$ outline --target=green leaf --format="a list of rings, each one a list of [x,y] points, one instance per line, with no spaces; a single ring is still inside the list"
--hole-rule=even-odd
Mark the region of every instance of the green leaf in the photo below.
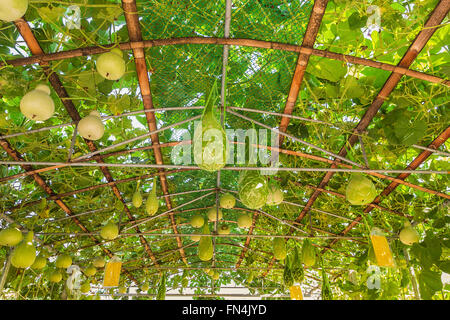
[[[442,289],[443,287],[441,279],[441,273],[428,270],[425,270],[420,273],[419,277],[423,282],[426,286],[427,286],[433,291],[438,291]]]
[[[427,235],[424,241],[425,244],[428,252],[433,263],[437,263],[439,260],[442,253],[441,243],[439,239],[436,236],[432,235]]]
[[[333,82],[337,82],[344,77],[347,73],[347,68],[346,64],[340,61],[328,59],[321,59],[318,63],[314,63],[308,64],[307,71],[312,74],[318,78],[325,79]]]
[[[437,263],[438,266],[440,270],[441,270],[446,273],[450,274],[450,261],[448,260],[446,261],[441,261]]]
[[[362,28],[366,25],[368,17],[366,16],[361,17],[357,12],[354,12],[348,19],[348,23],[351,29],[358,29]]]
[[[395,2],[390,4],[391,8],[393,8],[393,9],[402,13],[404,13],[406,10],[406,8],[399,3],[397,2]]]
[[[419,261],[421,265],[424,269],[430,269],[433,264],[433,262],[431,256],[429,252],[426,248],[419,244],[413,244],[411,251],[412,255],[416,257]]]

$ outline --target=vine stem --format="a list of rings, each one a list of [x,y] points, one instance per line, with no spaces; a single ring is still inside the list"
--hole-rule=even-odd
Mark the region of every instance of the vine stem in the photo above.
[[[22,296],[20,293],[21,288],[22,286],[23,280],[26,270],[25,268],[22,273],[22,276],[18,286],[18,289],[16,291],[16,300],[20,300],[21,299],[17,299]]]

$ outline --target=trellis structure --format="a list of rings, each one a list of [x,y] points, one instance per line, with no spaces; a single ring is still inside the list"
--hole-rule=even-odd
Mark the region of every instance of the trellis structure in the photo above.
[[[349,29],[342,20],[365,16],[366,3],[358,3],[355,10],[341,1],[254,1],[255,11],[245,15],[251,1],[226,1],[208,5],[204,11],[190,1],[148,1],[123,0],[121,4],[111,1],[83,1],[77,3],[86,13],[101,9],[114,17],[101,34],[110,35],[110,41],[63,28],[46,16],[59,12],[59,20],[67,4],[59,1],[36,2],[24,17],[13,22],[17,31],[11,31],[12,24],[4,24],[0,66],[10,80],[17,76],[14,69],[49,82],[60,102],[57,119],[44,125],[24,121],[17,114],[18,100],[1,84],[5,113],[0,128],[0,144],[5,152],[0,156],[2,192],[2,225],[17,223],[24,230],[34,229],[37,243],[53,252],[84,253],[76,263],[87,265],[90,258],[101,253],[111,258],[121,253],[124,264],[124,283],[138,285],[155,275],[168,271],[176,288],[180,277],[176,272],[212,268],[231,271],[218,281],[209,280],[202,272],[192,283],[207,290],[198,295],[213,298],[218,287],[231,281],[242,282],[245,277],[240,271],[260,271],[256,293],[267,294],[279,280],[284,266],[273,257],[269,239],[284,237],[292,248],[308,237],[320,251],[334,280],[343,276],[334,269],[347,269],[367,254],[368,242],[367,222],[388,232],[396,253],[404,251],[396,244],[398,232],[405,218],[420,224],[425,235],[441,216],[419,217],[415,210],[421,206],[445,211],[448,204],[448,154],[445,144],[450,135],[448,123],[448,55],[427,66],[414,64],[416,60],[435,61],[429,56],[441,54],[426,47],[438,32],[445,53],[450,1],[431,1],[424,6],[410,1],[396,2],[397,6],[380,1],[379,5],[403,22],[412,15],[419,21],[408,25],[407,32],[414,31],[414,40],[390,48],[396,55],[389,56],[378,36],[367,34],[373,45],[369,53],[340,39],[336,32]],[[203,212],[216,204],[221,193],[237,191],[237,171],[253,168],[228,166],[214,174],[205,173],[197,167],[171,164],[169,155],[173,147],[192,143],[169,135],[178,127],[193,132],[193,121],[199,119],[205,101],[202,95],[215,77],[221,80],[220,120],[226,128],[246,128],[251,125],[271,130],[279,135],[280,147],[255,146],[280,154],[281,165],[275,178],[288,192],[284,203],[278,207],[252,211],[238,201],[237,208],[225,213],[224,221],[232,226],[232,235],[214,235],[214,255],[212,263],[198,262],[196,244],[187,239],[196,232],[186,222],[193,212]],[[429,107],[408,106],[423,117],[440,103],[442,108],[429,116],[427,136],[409,147],[394,147],[375,131],[379,118],[400,101],[389,99],[398,87],[409,88],[410,83],[428,94]],[[95,78],[93,59],[114,47],[130,53],[126,80],[108,84]],[[373,202],[361,209],[346,203],[342,185],[351,172],[363,172],[372,177],[381,191]],[[166,206],[152,218],[132,207],[130,200],[138,180],[148,189],[153,176],[159,177],[158,188]],[[98,143],[77,137],[76,124],[88,111],[96,106],[101,112],[113,139],[104,138]],[[102,221],[117,219],[122,234],[113,241],[102,240],[97,233]],[[316,68],[323,61],[333,61],[346,70],[337,83],[332,75],[320,76]],[[240,29],[247,20],[253,31],[264,26],[251,19],[266,22],[281,33],[266,33],[264,38],[253,37]],[[234,226],[238,212],[252,212],[252,224],[247,233]],[[391,199],[385,204],[381,204],[399,186],[411,196],[401,206]],[[179,32],[172,21],[195,19],[196,14],[207,23],[197,26],[182,25],[188,30]],[[390,148],[403,152],[404,160],[397,154],[391,167],[377,154]],[[37,213],[43,197],[54,204],[50,218],[40,218]],[[306,273],[305,285],[321,282],[316,267]],[[41,189],[19,199],[22,190],[32,180]],[[43,138],[48,136],[51,143],[61,143],[63,147],[45,151]],[[92,175],[80,185],[66,175]],[[393,43],[394,33],[383,27],[385,38],[384,45]],[[191,8],[182,19],[172,12],[186,5]],[[371,78],[371,85],[349,85],[354,80]],[[53,41],[59,40],[58,46],[50,50],[43,33]],[[317,141],[302,128],[309,125],[316,130]],[[76,70],[89,76],[71,82]],[[327,32],[334,34],[333,43],[324,43]],[[434,178],[405,180],[415,174]],[[330,93],[340,86],[344,88],[339,97]],[[132,98],[120,108],[121,99],[127,95]],[[182,74],[184,69],[195,78],[185,79]],[[26,54],[23,58],[12,54],[12,50]],[[350,90],[367,92],[345,96]],[[277,13],[288,18],[279,20],[274,23]],[[440,235],[446,227],[431,231]],[[35,147],[26,137],[39,141]],[[343,286],[335,289],[345,297]],[[153,21],[166,22],[164,29]],[[362,33],[363,24],[352,31]],[[27,48],[19,50],[22,38]],[[88,45],[77,45],[79,37]],[[25,19],[28,15],[34,19],[32,24]],[[241,67],[238,59],[248,59]],[[287,293],[281,285],[277,293]],[[247,92],[249,96],[245,101],[240,97]],[[176,60],[170,50],[181,56]],[[122,124],[122,132],[113,130]],[[331,167],[317,167],[318,162]],[[341,40],[342,47],[332,45]],[[336,172],[341,178],[333,182]],[[262,93],[271,90],[269,98]]]

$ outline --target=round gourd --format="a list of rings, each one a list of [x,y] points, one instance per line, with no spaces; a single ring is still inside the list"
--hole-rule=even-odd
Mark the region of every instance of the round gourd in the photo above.
[[[201,237],[200,235],[194,235],[190,236],[191,240],[195,242],[196,242],[200,241]]]
[[[192,227],[197,228],[199,228],[203,226],[204,224],[204,218],[200,215],[194,215],[191,219],[190,223]]]
[[[88,277],[93,276],[95,275],[97,270],[96,269],[94,266],[89,266],[84,270],[84,274]]]
[[[0,3],[0,20],[2,20],[6,22],[11,22],[16,20],[22,17],[26,13],[28,6],[28,0],[1,0]]]
[[[145,284],[141,287],[141,291],[144,292],[148,291],[149,290],[149,286],[147,283]]]
[[[88,293],[90,290],[90,283],[88,282],[84,282],[80,287],[80,292],[83,293]]]
[[[115,239],[118,235],[119,234],[119,230],[117,225],[111,222],[108,223],[100,229],[100,235],[103,239],[107,240],[111,240]]]
[[[27,268],[31,266],[34,262],[36,258],[36,250],[32,242],[34,233],[31,230],[25,237],[22,242],[17,245],[12,253],[11,259],[11,263],[14,267],[19,268]]]
[[[268,189],[269,190],[267,198],[266,204],[270,206],[278,205],[283,202],[284,196],[282,191],[278,186],[274,185],[270,185]]]
[[[96,62],[96,68],[100,75],[106,79],[111,80],[117,80],[121,78],[124,74],[126,70],[125,60],[123,58],[123,54],[119,49],[115,48],[108,52],[101,54],[98,58]]]
[[[99,268],[101,268],[105,266],[105,261],[103,257],[95,257],[92,262],[94,267]]]
[[[47,259],[40,255],[35,259],[35,260],[33,264],[31,266],[32,269],[38,270],[42,269],[46,266],[47,262]]]
[[[403,244],[407,245],[411,245],[419,242],[420,236],[418,232],[413,228],[409,222],[405,223],[405,226],[401,231],[399,235],[400,240]]]
[[[79,121],[77,129],[81,136],[86,139],[91,140],[97,140],[103,137],[104,131],[104,125],[101,119],[100,114],[96,111],[92,111],[90,114]]]
[[[376,198],[377,192],[374,185],[372,181],[360,174],[354,174],[350,180],[346,188],[346,199],[353,205],[366,205],[370,203]]]
[[[50,118],[54,113],[55,108],[54,103],[49,94],[50,90],[48,86],[40,84],[33,90],[24,95],[20,102],[20,110],[23,115],[27,118],[34,121],[44,121]]]
[[[225,234],[230,234],[230,228],[229,226],[224,224],[225,225],[221,225],[218,229],[218,234],[222,234],[227,235]]]
[[[5,229],[0,232],[0,245],[7,246],[11,247],[16,245],[22,241],[23,237],[22,232],[18,229],[14,227],[10,227],[6,229]]]
[[[250,215],[246,214],[243,214],[239,216],[237,221],[238,227],[243,228],[250,228],[252,224],[252,218]]]
[[[61,268],[66,269],[72,265],[72,258],[68,255],[63,254],[63,255],[58,256],[56,260],[55,264],[57,268]]]
[[[217,208],[218,207],[214,206],[213,207],[209,209],[207,213],[209,221],[213,222],[217,221],[217,217],[218,215],[218,220],[222,219],[223,215],[222,216],[222,211],[219,207],[217,214]]]
[[[213,281],[214,280],[218,280],[220,276],[219,272],[215,271],[214,272],[212,276]]]
[[[220,206],[221,207],[226,209],[230,209],[234,207],[236,202],[236,200],[234,196],[230,193],[224,193],[226,194],[222,194],[219,200]]]
[[[240,174],[238,184],[239,193],[239,197],[242,203],[247,207],[251,209],[259,209],[265,205],[267,201],[268,192],[269,192],[267,181],[265,177],[261,176],[257,170],[251,170],[247,171],[242,171]]]
[[[61,281],[62,279],[62,273],[60,271],[56,271],[52,273],[49,277],[49,281],[55,283],[57,283]]]

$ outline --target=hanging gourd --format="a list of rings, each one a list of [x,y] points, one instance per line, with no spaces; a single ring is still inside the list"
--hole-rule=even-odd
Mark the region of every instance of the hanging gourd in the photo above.
[[[323,259],[324,258],[320,257],[320,262],[322,277],[322,286],[321,290],[322,300],[333,300],[333,295],[330,283],[328,279],[328,277],[324,269]]]
[[[198,247],[198,255],[201,261],[210,261],[213,256],[213,246],[212,241],[210,236],[201,236]],[[207,223],[205,223],[203,227],[202,234],[206,235],[210,235],[209,227]]]
[[[136,190],[135,191],[132,197],[132,203],[134,207],[138,208],[142,205],[143,201],[142,196],[139,190],[140,180],[139,180],[137,184]]]
[[[58,270],[53,272],[49,275],[49,281],[55,283],[57,283],[61,281],[62,279],[62,273]]]
[[[215,82],[207,100],[206,105],[201,120],[194,130],[193,147],[194,157],[194,161],[201,169],[212,172],[222,169],[226,164],[228,157],[228,141],[225,131],[214,114],[213,107],[216,100],[215,98],[217,82]]]
[[[280,187],[276,184],[272,182],[272,183],[269,184],[268,189],[268,195],[267,197],[266,204],[270,206],[279,205],[284,200],[284,196],[282,191]]]
[[[231,209],[235,206],[236,200],[234,196],[230,193],[224,193],[226,194],[222,194],[219,200],[220,206],[221,207],[227,209]]]
[[[95,275],[97,270],[96,269],[94,266],[91,265],[89,266],[84,270],[84,274],[88,277],[93,276]]]
[[[353,174],[346,188],[346,199],[353,205],[366,205],[370,203],[376,198],[377,192],[375,187],[371,180],[358,173],[359,174]]]
[[[291,262],[291,268],[292,274],[294,281],[298,283],[302,283],[304,279],[304,271],[298,248],[296,245],[293,258]]]
[[[294,284],[294,280],[292,272],[292,265],[291,256],[287,256],[285,260],[285,264],[283,274],[283,279],[284,285],[288,288]]]
[[[31,91],[24,95],[20,102],[20,110],[23,115],[30,120],[37,121],[44,121],[50,118],[54,114],[55,108],[54,103],[50,96],[50,89],[47,85],[43,84],[38,84],[35,89]]]
[[[213,276],[211,276],[213,280],[218,280],[220,278],[220,274],[219,272],[215,270],[212,275]]]
[[[23,240],[23,236],[21,231],[17,228],[12,226],[6,229],[5,229],[0,232],[0,245],[3,246],[7,246],[11,247],[15,246]]]
[[[222,234],[225,235],[230,234],[230,227],[228,225],[224,224],[220,226],[219,226],[218,230],[218,234]]]
[[[32,242],[34,234],[31,230],[24,238],[21,243],[17,245],[12,253],[11,259],[11,263],[14,267],[19,268],[27,268],[31,266],[34,262],[36,258],[36,249]]]
[[[252,217],[248,214],[242,214],[238,217],[237,221],[238,227],[241,228],[250,228],[252,224]]]
[[[91,140],[97,140],[103,137],[104,131],[104,125],[101,119],[101,114],[97,111],[91,111],[90,114],[79,121],[77,129],[81,136],[86,139]]]
[[[199,228],[203,226],[204,224],[204,218],[200,215],[197,214],[192,217],[190,222],[191,226],[195,228]]]
[[[43,269],[46,265],[47,263],[47,259],[44,257],[40,255],[38,256],[37,256],[34,262],[31,266],[31,268],[35,270],[39,270]]]
[[[287,254],[286,248],[286,244],[284,239],[280,237],[278,237],[273,239],[273,251],[274,257],[278,260],[282,260],[286,258]]]
[[[80,287],[80,292],[85,294],[89,292],[90,290],[90,283],[89,281],[85,281]]]
[[[11,22],[16,20],[24,16],[28,8],[28,6],[29,0],[3,0],[1,1],[0,2],[0,20],[2,20],[6,22]]]
[[[307,266],[310,267],[314,266],[316,263],[316,251],[314,247],[311,243],[309,239],[306,238],[303,242],[302,252],[301,257],[302,262]]]
[[[262,176],[258,170],[250,170],[246,171],[241,171],[238,182],[238,190],[240,201],[247,207],[251,209],[260,209],[266,204],[269,191],[267,182],[266,178]]]
[[[96,62],[96,68],[101,76],[108,80],[117,80],[121,78],[124,74],[126,70],[126,66],[125,61],[123,58],[123,53],[119,48],[115,48],[110,51],[102,54],[98,58]]]
[[[105,263],[105,261],[103,257],[95,257],[92,262],[93,266],[97,268],[101,268],[104,267]]]
[[[399,235],[400,241],[404,244],[409,246],[415,243],[418,243],[420,238],[419,233],[412,227],[410,222],[406,221],[404,224],[404,228],[401,231]]]
[[[100,235],[103,239],[107,240],[111,240],[115,239],[118,235],[119,233],[119,229],[117,225],[112,222],[110,222],[103,226],[100,231]]]
[[[207,214],[209,221],[214,222],[218,220],[221,220],[223,216],[222,211],[220,208],[218,210],[216,206],[214,206],[208,210]]]
[[[156,177],[154,177],[153,186],[152,190],[149,195],[146,202],[146,211],[148,215],[152,216],[157,213],[157,212],[159,208],[159,201],[156,195]]]
[[[72,258],[68,255],[63,254],[63,255],[58,256],[55,262],[55,264],[57,268],[61,268],[65,269],[71,266],[72,264]]]

